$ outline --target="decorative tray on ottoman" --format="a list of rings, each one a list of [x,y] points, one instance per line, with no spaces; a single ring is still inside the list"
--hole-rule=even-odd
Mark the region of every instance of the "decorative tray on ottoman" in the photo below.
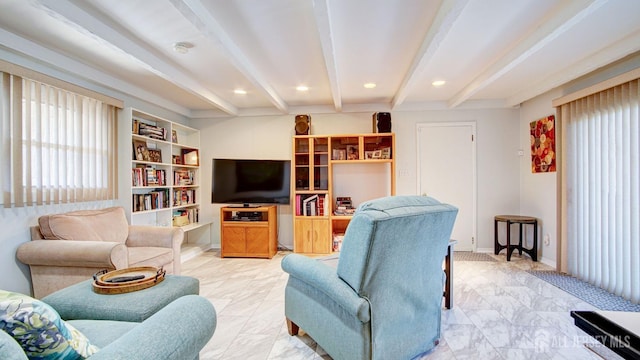
[[[93,288],[94,292],[101,294],[121,294],[145,289],[153,286],[163,281],[166,273],[163,269],[149,266],[143,267],[134,267],[112,271],[102,270],[94,275]]]

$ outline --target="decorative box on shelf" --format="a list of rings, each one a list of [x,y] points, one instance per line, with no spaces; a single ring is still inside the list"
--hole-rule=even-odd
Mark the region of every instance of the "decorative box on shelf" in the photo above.
[[[187,225],[191,222],[189,222],[189,217],[185,214],[186,215],[174,216],[173,219],[173,226],[179,227]]]

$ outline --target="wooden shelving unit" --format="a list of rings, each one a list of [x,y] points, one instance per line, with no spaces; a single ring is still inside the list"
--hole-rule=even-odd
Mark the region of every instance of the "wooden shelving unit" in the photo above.
[[[185,240],[183,244],[183,253],[190,248],[205,250],[211,246],[210,220],[200,219],[200,203],[203,197],[200,187],[200,166],[199,161],[200,131],[132,108],[125,108],[122,125],[128,125],[131,130],[128,136],[122,136],[119,140],[121,171],[120,190],[129,194],[130,201],[123,204],[132,225],[178,226],[185,230]]]
[[[374,133],[372,134],[315,135],[293,136],[292,181],[292,203],[294,215],[294,251],[298,253],[315,254],[327,254],[336,250],[333,239],[335,235],[343,234],[351,218],[350,215],[336,214],[336,197],[350,196],[350,190],[358,194],[352,199],[357,202],[354,207],[363,201],[386,195],[395,195],[395,135],[391,133]],[[371,184],[383,184],[384,190],[379,188],[369,192]]]

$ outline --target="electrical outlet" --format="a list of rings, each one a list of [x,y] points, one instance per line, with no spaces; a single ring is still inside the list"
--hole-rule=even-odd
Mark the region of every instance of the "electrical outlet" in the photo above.
[[[549,234],[545,234],[543,238],[543,243],[545,246],[549,246],[550,244],[550,236]]]

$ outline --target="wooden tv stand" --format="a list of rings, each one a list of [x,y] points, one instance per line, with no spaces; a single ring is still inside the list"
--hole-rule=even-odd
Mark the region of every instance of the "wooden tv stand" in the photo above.
[[[221,223],[221,257],[242,257],[271,258],[277,253],[277,209],[276,205],[268,205],[270,206],[250,207],[224,207],[220,209]]]

